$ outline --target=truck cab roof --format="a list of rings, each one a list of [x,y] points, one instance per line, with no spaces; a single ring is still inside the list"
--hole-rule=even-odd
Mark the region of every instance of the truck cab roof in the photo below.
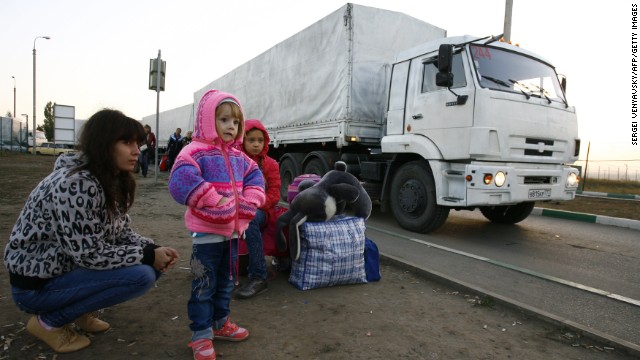
[[[465,43],[480,39],[480,37],[469,35],[464,35],[462,36],[458,36],[442,38],[427,42],[406,50],[399,52],[394,63],[398,63],[418,57],[428,53],[438,51],[440,44],[458,44]],[[492,46],[520,53],[524,55],[532,57],[544,62],[550,66],[555,67],[548,61],[535,53],[515,45],[513,45],[505,42],[495,41],[490,44]],[[482,44],[488,40],[488,38],[483,40],[478,41],[478,44]]]

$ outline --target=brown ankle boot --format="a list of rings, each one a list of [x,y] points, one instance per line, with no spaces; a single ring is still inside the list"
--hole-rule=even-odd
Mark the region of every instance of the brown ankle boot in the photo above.
[[[91,333],[104,332],[110,328],[110,324],[104,321],[99,319],[95,313],[89,313],[84,315],[77,319],[74,323],[83,330]]]
[[[26,326],[27,331],[31,334],[44,342],[48,345],[55,351],[61,353],[66,353],[80,350],[90,345],[90,339],[77,333],[68,325],[50,330],[45,329],[40,323],[36,316],[32,316],[29,320]]]

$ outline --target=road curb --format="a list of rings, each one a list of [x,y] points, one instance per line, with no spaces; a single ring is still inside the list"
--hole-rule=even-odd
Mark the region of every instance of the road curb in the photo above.
[[[504,296],[444,274],[434,270],[424,267],[385,253],[380,252],[381,262],[395,266],[405,270],[414,271],[420,275],[463,291],[488,296],[501,304],[560,327],[566,327],[587,337],[613,347],[617,350],[622,349],[630,355],[640,357],[640,345],[609,335],[586,326],[537,308],[523,303],[514,299]]]
[[[584,191],[577,191],[578,196],[579,195],[589,196],[600,197],[605,197],[619,199],[640,200],[640,195],[626,194],[614,194],[598,192]]]
[[[636,230],[640,230],[640,220],[635,220],[598,215],[561,210],[550,209],[535,207],[532,212],[533,215],[545,216],[578,221],[582,221],[584,222],[628,228]]]

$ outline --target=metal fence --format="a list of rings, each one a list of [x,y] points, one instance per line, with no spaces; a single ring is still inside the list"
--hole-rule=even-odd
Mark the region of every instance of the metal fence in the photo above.
[[[20,152],[27,152],[28,132],[27,125],[21,121],[10,117],[0,117],[0,151],[5,152],[5,151]]]
[[[590,160],[587,167],[587,177],[590,178],[623,181],[640,182],[640,163],[637,161],[627,160]],[[573,164],[582,167],[581,171],[584,172],[586,162],[583,159]]]

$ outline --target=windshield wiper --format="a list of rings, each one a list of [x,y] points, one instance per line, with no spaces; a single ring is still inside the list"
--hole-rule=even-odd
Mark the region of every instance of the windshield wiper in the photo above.
[[[486,79],[497,84],[508,88],[511,89],[511,85],[510,85],[506,82],[505,81],[500,79],[494,78],[490,76],[481,75],[481,77]],[[528,100],[530,99],[530,95],[521,89],[518,89],[526,98]],[[512,83],[517,83],[516,81],[509,79],[509,81],[514,82]]]
[[[542,96],[543,96],[547,99],[549,104],[551,104],[552,101],[551,100],[546,94],[548,93],[545,89],[539,86],[531,84],[534,86],[539,89],[540,92]],[[565,97],[560,97],[563,102],[565,106],[565,108],[568,108],[568,102],[563,98]]]
[[[551,104],[552,100],[547,96],[547,92],[548,93],[544,88],[534,85],[540,89],[540,93],[546,98],[549,104]],[[562,97],[560,97],[564,104],[565,104],[565,108],[568,108],[568,104],[564,98]]]
[[[546,98],[548,102],[549,105],[550,103],[551,105],[552,101],[546,94],[546,91],[542,88],[540,86],[540,94]]]
[[[516,80],[510,79],[508,80],[513,83],[515,85],[517,85],[524,88],[528,91],[531,91],[526,85]],[[531,95],[523,90],[524,89],[519,89],[520,91],[527,99],[528,100],[530,99]]]
[[[497,84],[508,88],[511,88],[511,85],[510,85],[506,82],[500,79],[495,78],[490,76],[482,75],[481,76],[481,77]]]
[[[548,102],[548,104],[552,104],[552,100],[546,95],[546,90],[539,86],[534,84],[529,84],[532,86],[538,89],[538,91],[540,95],[540,97],[544,97]],[[538,94],[533,94],[531,95],[535,96]]]

